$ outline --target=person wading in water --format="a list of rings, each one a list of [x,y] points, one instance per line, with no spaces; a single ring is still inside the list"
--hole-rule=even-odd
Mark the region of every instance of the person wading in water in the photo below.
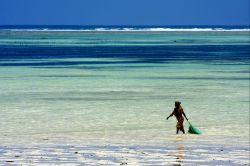
[[[178,134],[179,130],[183,132],[185,134],[184,126],[183,125],[184,119],[182,115],[182,113],[188,122],[188,119],[185,114],[183,110],[183,109],[180,104],[182,103],[178,101],[175,102],[175,107],[173,111],[166,119],[168,120],[169,118],[170,117],[174,115],[175,115],[175,116],[177,120],[176,130],[176,134]]]

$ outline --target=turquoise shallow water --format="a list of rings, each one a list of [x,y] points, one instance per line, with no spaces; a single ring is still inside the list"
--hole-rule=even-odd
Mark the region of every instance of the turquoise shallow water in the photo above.
[[[168,121],[164,120],[173,110],[175,100],[180,100],[190,121],[202,131],[204,137],[226,138],[231,137],[249,141],[249,36],[248,32],[166,32],[104,32],[100,33],[92,32],[0,32],[0,39],[0,130],[1,140],[11,139],[21,135],[28,139],[38,134],[47,135],[59,135],[66,138],[77,133],[83,138],[104,138],[108,140],[109,136],[129,139],[152,138],[153,134],[158,138],[172,136],[175,132],[175,119],[173,118]]]

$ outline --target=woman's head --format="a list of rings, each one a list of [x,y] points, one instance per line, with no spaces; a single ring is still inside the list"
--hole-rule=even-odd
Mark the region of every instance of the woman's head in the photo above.
[[[175,101],[175,106],[178,107],[180,106],[181,102],[179,101]]]

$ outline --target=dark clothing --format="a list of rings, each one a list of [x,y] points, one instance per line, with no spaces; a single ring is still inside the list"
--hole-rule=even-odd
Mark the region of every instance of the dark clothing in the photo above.
[[[174,108],[173,112],[172,112],[171,116],[174,115],[178,121],[180,118],[184,118],[182,116],[183,112],[184,112],[182,107],[180,105],[178,108]]]
[[[182,130],[180,131],[184,130],[184,126],[183,125],[184,119],[182,115],[183,114],[184,114],[183,108],[180,106],[179,107],[175,107],[171,115],[169,116],[173,116],[173,114],[176,118],[178,122],[177,123],[176,128]]]

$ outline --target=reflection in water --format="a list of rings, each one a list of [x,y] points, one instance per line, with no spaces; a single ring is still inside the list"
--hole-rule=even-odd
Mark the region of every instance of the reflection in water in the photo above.
[[[174,165],[181,165],[181,164],[183,161],[185,154],[184,141],[184,137],[182,136],[177,136],[175,140],[176,150],[175,156],[176,158],[176,164]]]

